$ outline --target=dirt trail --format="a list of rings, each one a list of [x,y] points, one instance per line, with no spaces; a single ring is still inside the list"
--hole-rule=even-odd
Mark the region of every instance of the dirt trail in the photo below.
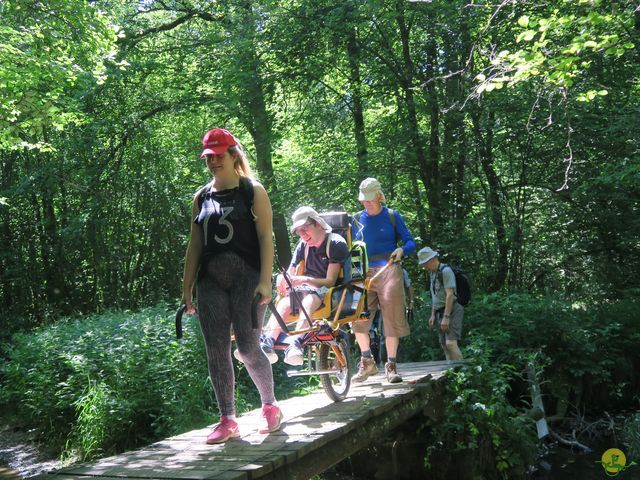
[[[32,436],[27,432],[19,431],[6,427],[0,427],[0,479],[15,479],[32,477],[60,467],[63,465],[57,458],[53,458],[42,451],[38,447],[33,441]]]

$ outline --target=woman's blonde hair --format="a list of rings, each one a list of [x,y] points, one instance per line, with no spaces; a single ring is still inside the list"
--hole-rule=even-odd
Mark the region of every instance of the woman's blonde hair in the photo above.
[[[234,169],[239,176],[246,177],[251,179],[255,179],[255,175],[253,173],[246,154],[241,144],[238,141],[237,145],[228,147],[228,150],[234,159]]]

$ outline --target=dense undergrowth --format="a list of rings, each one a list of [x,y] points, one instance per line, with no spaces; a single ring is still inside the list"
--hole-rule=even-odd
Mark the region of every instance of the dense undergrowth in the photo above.
[[[428,430],[433,443],[424,453],[424,462],[435,479],[443,458],[464,458],[475,465],[485,478],[517,477],[525,472],[535,453],[535,424],[524,414],[530,407],[529,386],[524,373],[528,364],[533,365],[540,380],[548,416],[559,418],[575,411],[638,409],[640,358],[640,319],[637,300],[587,306],[569,303],[557,298],[539,298],[516,294],[498,294],[475,298],[466,313],[463,349],[468,366],[450,374],[447,384],[444,421],[420,427]],[[217,419],[218,414],[207,373],[204,348],[196,319],[184,317],[185,341],[174,340],[173,311],[159,305],[139,312],[116,312],[66,319],[31,332],[17,334],[3,346],[0,403],[6,423],[37,430],[48,445],[68,454],[87,459],[132,448],[169,435],[210,424]],[[426,302],[416,312],[411,337],[402,341],[401,362],[442,359],[435,332],[426,327],[429,308]],[[280,362],[273,367],[278,399],[299,395],[316,387],[318,381],[304,377],[288,379],[284,373],[286,367]],[[242,365],[237,365],[237,396],[239,413],[260,406],[257,393]],[[633,426],[630,419],[627,437],[634,441]]]
[[[98,315],[66,319],[30,332],[15,334],[10,343],[3,345],[3,355],[6,361],[2,367],[0,401],[6,422],[38,431],[47,445],[75,458],[88,459],[132,448],[176,433],[203,426],[217,421],[218,413],[208,376],[204,346],[196,318],[184,316],[184,340],[176,341],[174,334],[174,311],[158,306],[137,312],[109,312]],[[238,413],[259,407],[258,395],[242,364],[236,366]],[[277,383],[277,395],[281,398],[302,393],[315,387],[315,380],[291,380],[280,374],[281,365],[275,365],[274,374],[282,380]]]
[[[535,297],[524,294],[498,294],[477,297],[465,312],[462,346],[466,359],[480,361],[485,357],[493,366],[501,366],[511,372],[509,398],[515,401],[528,391],[528,385],[522,376],[527,365],[532,361],[539,374],[548,416],[565,416],[571,409],[612,410],[638,406],[640,387],[640,301],[632,299],[609,302],[572,303],[557,297]],[[428,329],[425,322],[413,326],[411,337],[401,345],[406,358],[428,360],[442,358],[434,331]],[[424,317],[426,313],[420,312],[416,319]]]
[[[443,421],[434,425],[430,422],[421,427],[427,430],[431,440],[425,452],[424,461],[429,478],[525,478],[535,459],[537,443],[535,423],[527,414],[531,407],[530,382],[526,374],[528,367],[533,369],[541,387],[547,416],[553,428],[572,416],[624,410],[640,410],[640,318],[637,301],[630,300],[593,305],[573,304],[554,297],[537,298],[519,294],[494,294],[479,298],[466,310],[463,349],[467,363],[466,367],[450,373],[445,392]],[[403,351],[414,359],[430,360],[442,357],[433,331],[415,324],[412,336],[403,346]],[[640,413],[627,418],[622,439],[628,452],[634,455],[640,450],[640,437],[635,433]]]

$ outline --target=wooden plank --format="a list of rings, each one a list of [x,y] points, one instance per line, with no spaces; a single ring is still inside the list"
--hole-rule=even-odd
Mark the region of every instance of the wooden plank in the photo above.
[[[241,437],[220,445],[206,445],[205,440],[211,427],[191,431],[162,440],[142,449],[63,469],[47,476],[48,480],[77,480],[81,478],[106,478],[212,480],[292,479],[307,478],[321,472],[359,450],[420,411],[437,411],[437,391],[432,387],[447,370],[461,363],[441,361],[398,365],[398,371],[406,382],[399,384],[387,385],[383,372],[360,384],[353,384],[348,397],[344,402],[334,403],[322,391],[280,402],[284,415],[281,431],[267,435],[257,434],[261,411],[257,409],[239,418]]]
[[[419,389],[418,393],[400,404],[396,408],[381,415],[372,418],[361,427],[350,432],[336,440],[323,446],[321,452],[311,452],[305,456],[301,456],[296,462],[284,466],[270,473],[256,478],[274,480],[285,480],[306,479],[324,471],[337,463],[370,444],[373,439],[381,438],[390,430],[403,423],[422,409],[428,402],[428,389]]]

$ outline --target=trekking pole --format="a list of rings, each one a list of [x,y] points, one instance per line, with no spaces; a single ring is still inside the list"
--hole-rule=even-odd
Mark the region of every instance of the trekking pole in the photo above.
[[[280,269],[284,279],[289,289],[291,297],[295,296],[297,302],[308,323],[309,327],[312,328],[312,325],[310,317],[306,311],[300,300],[298,296],[298,292],[296,292],[287,273],[285,269],[280,264]]]
[[[259,302],[261,295],[257,293],[252,300],[251,307],[251,315],[252,329],[262,328],[262,325],[259,325],[258,315],[257,314],[257,310]],[[232,342],[236,340],[235,333],[230,336]],[[271,304],[269,302],[269,307]]]
[[[251,307],[251,313],[252,329],[255,329],[254,330],[258,328],[258,321],[257,310],[258,306],[261,296],[260,294],[256,294],[252,300]],[[259,327],[262,328],[262,326]]]
[[[365,283],[365,288],[368,290],[370,284],[384,272],[394,263],[396,263],[396,262],[394,257],[390,257],[388,261],[372,278],[368,279]]]
[[[178,339],[182,339],[182,318],[183,314],[186,309],[186,305],[185,304],[181,304],[178,309],[176,313],[175,320],[175,324],[176,338]]]

